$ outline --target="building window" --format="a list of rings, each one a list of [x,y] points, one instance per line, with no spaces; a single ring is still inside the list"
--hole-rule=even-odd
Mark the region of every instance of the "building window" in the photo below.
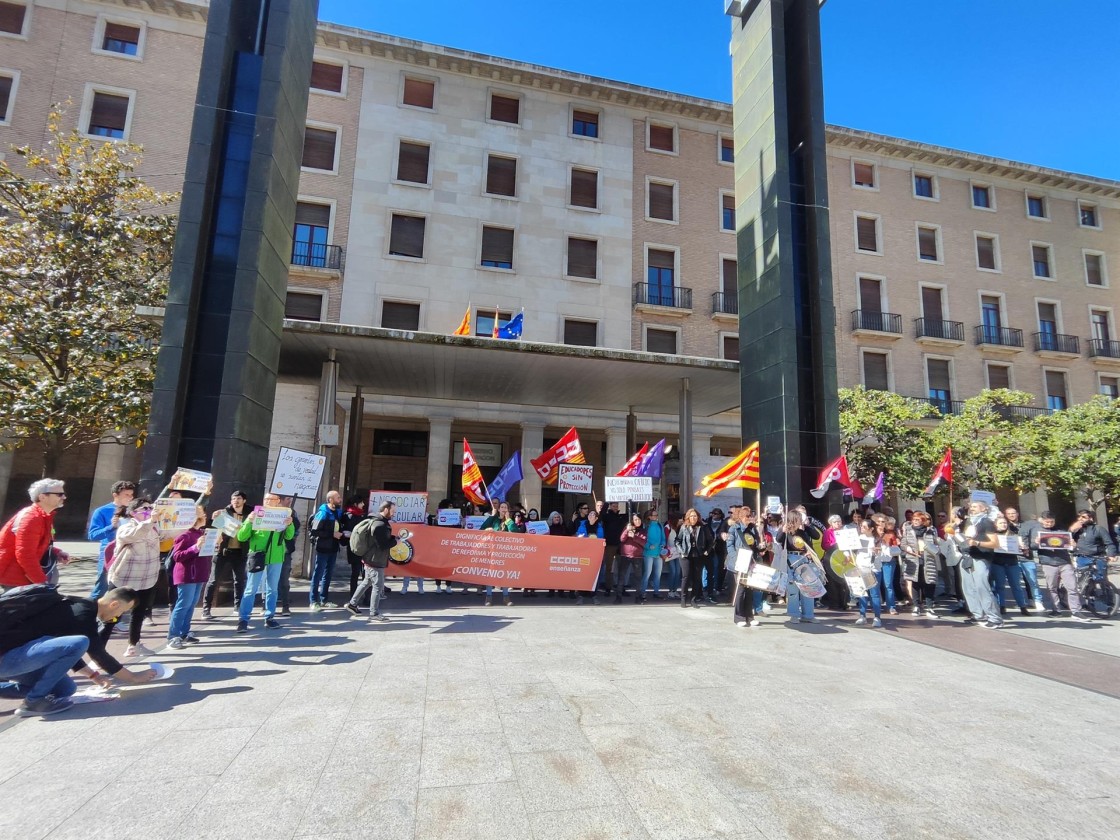
[[[915,197],[932,199],[936,198],[936,183],[933,175],[915,173],[913,177],[913,187]]]
[[[336,130],[307,126],[305,130],[305,138],[301,165],[305,168],[333,172],[336,167],[336,156],[338,135]]]
[[[507,269],[513,269],[514,233],[513,229],[484,226],[482,236],[481,265],[485,267]]]
[[[1096,228],[1100,228],[1097,206],[1078,201],[1079,219],[1079,223],[1081,227]]]
[[[0,76],[0,124],[6,124],[10,123],[12,106],[14,99],[13,93],[15,88],[15,75],[4,74]]]
[[[879,314],[884,313],[883,300],[883,282],[877,278],[859,277],[859,307],[862,313]],[[869,319],[878,324],[880,319]]]
[[[1111,342],[1113,334],[1111,320],[1111,311],[1103,309],[1092,309],[1090,312],[1090,319],[1092,338],[1096,341],[1104,343]]]
[[[735,196],[724,192],[721,196],[721,229],[725,231],[735,231]]]
[[[1054,349],[1058,344],[1054,337],[1060,333],[1059,327],[1057,305],[1052,302],[1036,302],[1037,315],[1040,338],[1040,346],[1044,349]]]
[[[888,355],[884,353],[865,351],[862,354],[863,380],[864,387],[868,390],[874,390],[885,391],[889,390]]]
[[[475,336],[493,337],[495,326],[499,328],[507,325],[512,317],[511,313],[492,310],[486,311],[479,310],[476,315],[475,324]]]
[[[737,308],[738,296],[738,287],[737,260],[724,257],[721,262],[721,289],[722,293],[725,297],[727,303],[734,302]],[[722,311],[728,313],[737,311],[737,309],[729,311],[726,305]]]
[[[1049,370],[1045,372],[1045,381],[1047,406],[1051,411],[1063,410],[1068,407],[1068,398],[1066,384],[1066,376],[1064,371]]]
[[[999,364],[989,363],[987,366],[987,387],[992,390],[1011,389],[1010,370],[1010,366]]]
[[[648,123],[648,149],[657,151],[670,152],[676,152],[676,132],[674,126],[654,123]]]
[[[345,70],[344,66],[320,61],[313,61],[310,83],[310,88],[314,90],[342,94],[344,87]]]
[[[27,13],[27,5],[22,3],[0,2],[0,33],[23,36]]]
[[[381,326],[383,328],[411,331],[419,331],[420,305],[416,303],[411,303],[388,301],[383,301],[382,307]]]
[[[141,26],[105,21],[103,27],[99,47],[100,51],[134,57],[138,56],[141,34]]]
[[[973,184],[971,189],[972,197],[972,207],[980,209],[993,209],[992,190],[991,186]]]
[[[430,156],[431,152],[430,145],[402,140],[399,145],[396,175],[396,180],[406,182],[427,185],[429,181]]]
[[[1085,252],[1084,256],[1086,281],[1088,285],[1102,287],[1107,286],[1104,265],[1104,259],[1103,255],[1096,253],[1091,253]]]
[[[1052,278],[1051,267],[1051,261],[1050,246],[1041,244],[1032,244],[1032,261],[1034,276],[1037,278],[1044,278],[1048,279]]]
[[[598,171],[573,168],[571,172],[571,180],[569,194],[570,206],[598,209]]]
[[[646,348],[647,352],[673,355],[677,354],[678,334],[675,330],[662,329],[647,327],[645,331]]]
[[[572,134],[578,136],[593,138],[599,138],[599,125],[600,115],[596,112],[574,109],[572,113]]]
[[[300,201],[297,205],[293,236],[292,265],[323,268],[328,266],[328,250],[331,206]]]
[[[1099,390],[1102,395],[1115,399],[1120,399],[1120,377],[1101,375],[1099,378]]]
[[[675,221],[675,184],[648,182],[647,187],[648,195],[647,212],[650,219],[669,221]]]
[[[494,93],[490,97],[489,120],[511,124],[520,124],[520,99],[516,97]]]
[[[324,293],[315,292],[287,291],[285,301],[285,311],[284,318],[292,320],[299,320],[319,322],[323,320],[323,309],[325,301]]]
[[[977,264],[979,269],[995,271],[999,271],[999,257],[996,237],[977,234],[976,239]]]
[[[563,344],[574,346],[587,346],[592,347],[597,346],[597,332],[598,326],[597,322],[571,319],[564,319],[563,328]]]
[[[941,336],[944,331],[942,322],[945,320],[944,291],[941,287],[931,286],[921,286],[921,298],[922,316],[925,321],[925,335],[936,337]]]
[[[405,77],[402,96],[402,104],[430,110],[434,108],[435,81]]]
[[[863,252],[870,253],[879,253],[878,222],[877,217],[857,216],[856,221],[857,249]]]
[[[1028,216],[1033,218],[1044,219],[1048,218],[1046,204],[1046,200],[1044,196],[1027,194],[1026,200],[1027,204],[1027,212]]]
[[[487,170],[485,191],[487,194],[508,197],[514,197],[516,193],[516,175],[517,163],[516,159],[492,155],[487,155]]]
[[[420,259],[424,258],[424,246],[426,223],[426,219],[422,217],[399,214],[392,214],[389,248],[389,255],[394,256]]]
[[[590,279],[597,279],[597,240],[574,237],[568,237],[567,242],[567,269],[565,273],[569,276]]]
[[[734,163],[734,145],[733,138],[728,136],[720,135],[719,140],[719,152],[720,156],[719,160],[724,163]]]
[[[100,91],[93,92],[86,134],[95,136],[121,139],[126,136],[131,101],[128,96],[107,93]]]
[[[740,361],[740,341],[738,335],[731,335],[725,334],[721,336],[721,344],[722,358],[726,360],[736,361]]]
[[[656,305],[673,306],[674,300],[675,272],[675,252],[656,249],[649,249],[647,255],[648,303]]]
[[[943,359],[927,358],[926,367],[928,386],[928,395],[930,402],[934,405],[944,414],[952,414],[952,391],[950,361]]]
[[[853,185],[857,187],[868,189],[875,189],[877,186],[875,165],[867,162],[852,161],[852,169]]]
[[[374,436],[373,455],[380,456],[426,458],[428,454],[428,431],[384,429],[375,429]],[[383,489],[388,490],[397,490],[398,488],[389,486],[393,482],[383,482]],[[411,482],[407,482],[407,489],[411,489]]]
[[[934,227],[918,226],[918,251],[920,260],[936,262],[940,261],[938,243],[938,230]]]

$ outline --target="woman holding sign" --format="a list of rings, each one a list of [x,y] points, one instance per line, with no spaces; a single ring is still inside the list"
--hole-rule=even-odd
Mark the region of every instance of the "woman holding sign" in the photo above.
[[[139,643],[143,621],[154,603],[155,591],[160,569],[160,533],[152,517],[153,506],[150,498],[142,497],[131,501],[121,513],[116,535],[113,562],[109,573],[110,579],[109,589],[128,587],[137,590],[138,596],[133,606],[129,628],[129,645],[125,652],[125,658],[147,656],[154,652]],[[105,624],[101,632],[102,641],[108,641],[116,621]]]
[[[175,538],[171,554],[171,584],[176,587],[177,595],[170,617],[168,635],[168,646],[173,649],[181,649],[184,645],[198,643],[198,639],[190,634],[192,616],[204,584],[208,581],[211,567],[211,555],[202,554],[206,536],[207,515],[204,507],[200,504],[197,508],[197,518],[192,528]]]
[[[248,579],[239,609],[238,633],[248,632],[248,623],[257,593],[263,581],[265,588],[265,626],[271,629],[279,628],[280,624],[275,619],[280,573],[283,565],[286,541],[294,536],[294,527],[290,509],[281,507],[281,497],[269,492],[264,498],[264,507],[255,509],[250,513],[237,531],[237,539],[248,546]]]

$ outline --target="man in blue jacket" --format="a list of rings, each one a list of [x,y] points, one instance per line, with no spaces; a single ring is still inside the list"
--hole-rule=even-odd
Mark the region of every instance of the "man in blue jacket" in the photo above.
[[[100,542],[96,581],[88,597],[96,600],[104,595],[108,587],[108,580],[105,568],[105,557],[106,549],[110,541],[114,540],[118,523],[116,512],[119,507],[127,505],[134,497],[136,485],[129,481],[117,481],[111,486],[112,501],[95,509],[91,517],[87,532],[87,540]]]
[[[343,514],[341,493],[334,489],[327,494],[326,501],[320,506],[310,524],[308,533],[315,545],[315,557],[310,586],[310,608],[317,612],[328,606],[334,606],[328,601],[329,589],[337,556],[341,543],[344,539],[341,526]]]

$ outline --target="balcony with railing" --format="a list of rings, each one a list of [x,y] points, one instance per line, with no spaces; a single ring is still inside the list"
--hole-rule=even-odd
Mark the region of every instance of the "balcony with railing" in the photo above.
[[[916,341],[921,344],[958,346],[963,344],[965,340],[965,331],[963,322],[941,320],[928,318],[918,318],[914,320]]]
[[[331,245],[301,241],[294,241],[290,264],[296,267],[326,270],[331,271],[341,271],[342,255],[342,246]]]
[[[1050,357],[1069,358],[1080,356],[1080,342],[1077,336],[1046,332],[1036,332],[1032,334],[1034,351],[1041,355]]]
[[[853,334],[895,340],[902,336],[902,317],[898,314],[868,310],[852,310],[851,315],[851,325]]]
[[[684,287],[656,285],[648,283],[634,283],[632,304],[637,308],[655,307],[659,310],[678,310],[675,314],[686,315],[692,311],[692,289]]]
[[[982,324],[974,327],[975,340],[976,344],[987,349],[1016,353],[1021,352],[1024,346],[1022,329],[999,327]]]
[[[995,414],[1002,419],[1010,421],[1020,421],[1052,413],[1049,408],[1029,406],[994,406],[993,409]],[[928,404],[932,409],[936,409],[940,416],[951,416],[963,414],[965,401],[934,397],[914,397],[915,401]],[[930,415],[931,419],[935,416],[931,410]]]
[[[712,314],[713,318],[722,316],[733,318],[738,315],[738,298],[737,294],[729,294],[721,292],[712,293]]]
[[[1112,365],[1120,365],[1120,341],[1096,338],[1089,339],[1089,346],[1088,353],[1089,357],[1100,362]]]

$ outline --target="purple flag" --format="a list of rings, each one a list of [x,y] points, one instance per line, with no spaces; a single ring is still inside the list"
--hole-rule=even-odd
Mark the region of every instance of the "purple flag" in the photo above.
[[[665,439],[661,439],[644,455],[640,463],[630,475],[642,477],[650,477],[656,479],[661,478],[665,453]]]
[[[882,499],[884,488],[884,473],[880,472],[876,483],[874,487],[863,499],[862,504],[866,506]]]

